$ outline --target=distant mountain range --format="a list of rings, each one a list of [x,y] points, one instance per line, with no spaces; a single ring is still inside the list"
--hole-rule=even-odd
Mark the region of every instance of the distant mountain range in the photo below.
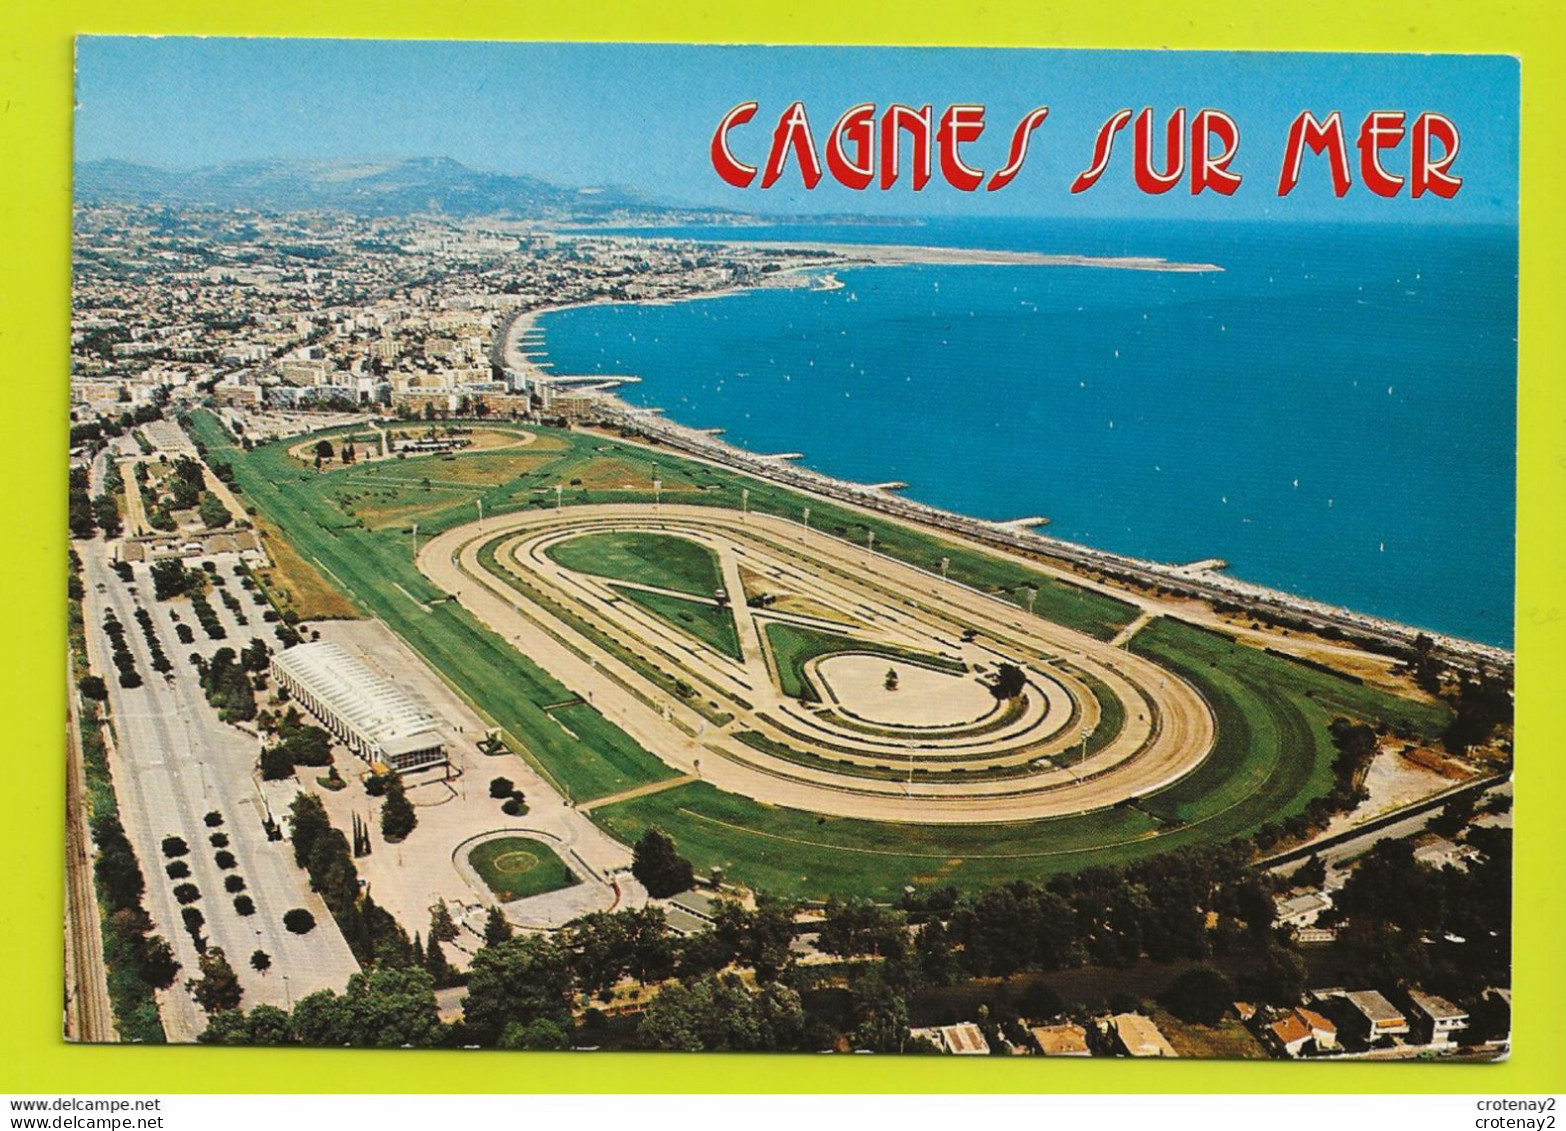
[[[118,160],[86,161],[75,165],[75,198],[81,203],[126,203],[245,208],[266,212],[323,210],[365,215],[438,214],[458,218],[485,216],[603,219],[613,216],[695,214],[697,210],[663,206],[630,187],[568,188],[531,176],[478,172],[452,159],[436,157],[380,161],[252,160],[180,172]]]

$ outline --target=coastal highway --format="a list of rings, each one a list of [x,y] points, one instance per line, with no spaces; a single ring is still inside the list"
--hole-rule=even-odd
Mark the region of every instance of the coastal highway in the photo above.
[[[1291,869],[1312,856],[1318,856],[1330,868],[1337,867],[1361,855],[1383,839],[1404,839],[1419,834],[1446,804],[1462,796],[1472,796],[1476,801],[1489,794],[1511,795],[1511,774],[1501,774],[1463,783],[1369,821],[1254,862],[1251,867],[1258,870],[1278,871]]]

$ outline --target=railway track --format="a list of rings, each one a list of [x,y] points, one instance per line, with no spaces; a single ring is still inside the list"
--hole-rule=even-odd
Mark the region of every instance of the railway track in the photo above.
[[[65,948],[65,994],[64,1035],[71,1040],[94,1043],[119,1041],[108,991],[99,912],[93,885],[92,846],[87,816],[87,797],[81,745],[81,723],[74,691],[67,694],[69,719],[66,770],[66,879],[64,928]]]

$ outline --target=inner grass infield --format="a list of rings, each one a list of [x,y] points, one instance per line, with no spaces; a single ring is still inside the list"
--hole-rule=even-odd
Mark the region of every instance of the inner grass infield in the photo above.
[[[505,836],[482,842],[469,851],[468,860],[498,900],[508,902],[573,886],[581,880],[551,847],[537,839],[521,836]]]

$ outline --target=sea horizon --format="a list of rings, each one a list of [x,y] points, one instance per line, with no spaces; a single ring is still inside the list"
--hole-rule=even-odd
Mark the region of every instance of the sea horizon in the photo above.
[[[1506,648],[1512,647],[1515,522],[1516,229],[1503,225],[1443,226],[1438,244],[1428,229],[1389,225],[1248,224],[943,220],[894,229],[873,224],[638,229],[628,234],[696,239],[920,244],[1216,263],[1221,272],[1190,273],[1051,266],[901,266],[834,269],[841,288],[757,289],[695,303],[594,305],[543,313],[538,321],[554,372],[636,374],[619,395],[689,426],[725,429],[724,439],[752,452],[800,451],[808,468],[855,482],[906,481],[906,498],[992,521],[1042,514],[1055,538],[1169,564],[1221,558],[1232,577],[1438,632]]]

